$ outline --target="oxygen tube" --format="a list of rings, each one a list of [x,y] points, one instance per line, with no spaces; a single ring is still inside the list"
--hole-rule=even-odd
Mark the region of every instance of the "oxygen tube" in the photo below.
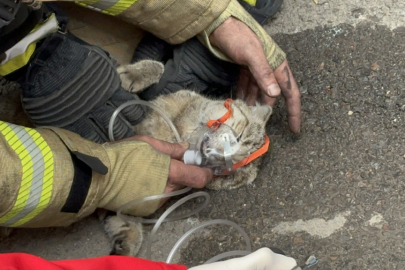
[[[175,221],[183,219],[199,213],[203,209],[209,204],[210,196],[206,191],[199,191],[198,192],[192,193],[181,199],[171,206],[157,219],[142,219],[141,224],[155,224],[147,239],[147,244],[146,259],[151,259],[151,246],[155,235],[160,226],[164,222]],[[244,256],[252,253],[252,247],[248,234],[238,225],[231,221],[223,219],[218,219],[214,220],[208,221],[202,223],[186,232],[176,243],[170,252],[166,260],[166,263],[171,263],[175,254],[183,242],[195,232],[208,226],[215,225],[227,225],[236,229],[244,238],[246,246],[246,250],[238,250],[222,253],[206,261],[204,264],[212,263],[232,256]],[[114,112],[109,123],[108,133],[110,141],[114,141],[113,129],[115,121],[119,113],[125,108],[132,105],[145,105],[155,110],[160,114],[170,127],[175,135],[177,142],[181,142],[180,136],[176,128],[172,122],[161,109],[148,102],[137,99],[126,102],[117,108]],[[189,187],[183,189],[165,194],[154,195],[131,201],[123,205],[118,210],[116,215],[125,221],[126,217],[122,212],[127,208],[146,201],[161,199],[175,196],[187,193],[193,188]],[[203,203],[196,209],[184,214],[168,217],[172,212],[185,203],[190,200],[199,197],[204,197],[205,199]]]

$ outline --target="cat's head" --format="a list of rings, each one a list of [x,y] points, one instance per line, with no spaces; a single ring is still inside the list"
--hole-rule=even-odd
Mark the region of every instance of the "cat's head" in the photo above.
[[[224,122],[225,126],[220,126],[211,138],[213,146],[220,153],[224,151],[223,134],[230,131],[228,127],[232,129],[237,139],[238,148],[236,146],[237,151],[232,154],[232,161],[234,164],[244,159],[262,147],[265,141],[264,137],[266,124],[272,113],[272,107],[265,105],[248,106],[243,100],[236,100],[230,103],[232,113],[228,119]],[[209,113],[212,120],[218,119],[226,113],[227,109],[222,104],[217,103],[220,107],[208,109],[212,112]],[[225,159],[221,157],[216,157],[219,159]]]

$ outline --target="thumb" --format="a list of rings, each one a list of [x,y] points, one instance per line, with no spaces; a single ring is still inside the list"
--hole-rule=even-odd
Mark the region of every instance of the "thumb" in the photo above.
[[[250,54],[247,60],[249,69],[261,90],[269,97],[276,97],[281,94],[281,90],[273,71],[269,64],[261,46],[261,50],[256,50],[254,54]]]
[[[172,143],[152,138],[153,137],[143,136],[133,136],[135,137],[128,138],[115,142],[116,143],[122,141],[131,141],[136,140],[145,142],[149,144],[155,149],[160,152],[169,156],[174,159],[181,160],[183,157],[184,153],[189,147],[189,143],[187,142],[176,143]]]

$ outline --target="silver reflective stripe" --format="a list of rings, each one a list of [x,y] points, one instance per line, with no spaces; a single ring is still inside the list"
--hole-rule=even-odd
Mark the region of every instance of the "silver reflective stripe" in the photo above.
[[[93,4],[91,4],[91,7],[102,10],[105,10],[110,8],[115,5],[115,4],[119,2],[119,0],[112,1],[110,0],[101,0]]]
[[[33,211],[37,207],[40,200],[43,188],[44,168],[44,159],[41,151],[38,146],[34,141],[29,133],[22,127],[10,124],[8,124],[15,133],[19,140],[29,153],[30,158],[31,157],[33,173],[32,178],[31,185],[24,186],[20,187],[21,191],[30,188],[29,197],[24,207],[22,204],[19,213],[4,223],[0,224],[2,226],[9,226],[15,223]],[[15,207],[19,207],[17,204]]]

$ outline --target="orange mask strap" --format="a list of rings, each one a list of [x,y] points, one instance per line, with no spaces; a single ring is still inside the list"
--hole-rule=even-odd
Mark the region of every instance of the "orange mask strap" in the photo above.
[[[265,141],[263,146],[259,149],[257,150],[249,156],[237,163],[233,165],[232,171],[236,171],[235,170],[248,164],[254,160],[258,158],[267,152],[270,144],[270,140],[268,136],[266,134],[264,137]],[[226,174],[229,174],[229,171],[226,170],[222,173]],[[214,178],[218,177],[218,175],[214,175]]]
[[[214,128],[219,126],[219,124],[221,124],[225,122],[232,114],[231,103],[234,101],[231,99],[227,99],[224,103],[224,105],[228,110],[222,117],[217,120],[211,120],[207,122],[207,125],[209,128],[214,127]]]
[[[233,165],[233,171],[239,168],[248,164],[254,160],[261,156],[267,152],[270,144],[270,140],[268,136],[266,134],[264,137],[265,141],[263,146],[259,149],[257,150],[249,156],[237,163]]]
[[[267,152],[270,144],[270,140],[268,136],[266,135],[263,137],[265,138],[265,142],[263,146],[249,156],[237,163],[233,165],[232,171],[234,171],[239,168],[248,164],[254,160],[261,156]],[[232,99],[228,99],[224,102],[224,106],[229,110],[222,117],[217,120],[211,120],[206,123],[209,128],[213,127],[215,128],[226,121],[232,114],[231,104],[233,101]],[[226,171],[224,173],[228,172],[229,173],[230,172]],[[214,175],[214,177],[218,177],[216,176]]]

